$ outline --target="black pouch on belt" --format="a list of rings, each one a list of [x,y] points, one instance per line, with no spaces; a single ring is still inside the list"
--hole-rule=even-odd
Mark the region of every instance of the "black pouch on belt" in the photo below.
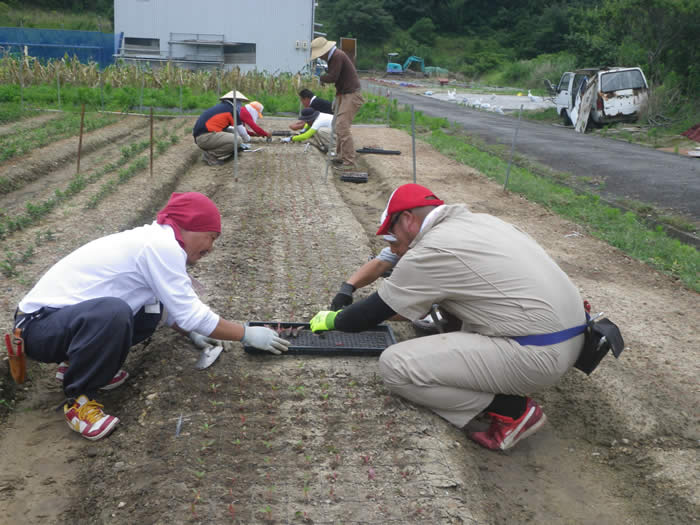
[[[579,357],[573,366],[589,375],[593,372],[604,357],[611,351],[616,359],[619,357],[624,348],[624,341],[618,327],[612,322],[606,318],[598,320],[590,321],[585,332],[585,337],[584,346]]]

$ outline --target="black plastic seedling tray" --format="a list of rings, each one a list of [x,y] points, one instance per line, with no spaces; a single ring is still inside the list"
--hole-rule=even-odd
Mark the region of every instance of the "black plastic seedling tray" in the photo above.
[[[360,183],[364,183],[368,182],[368,174],[361,172],[347,172],[340,175],[340,180],[346,182]]]
[[[246,326],[267,326],[275,329],[279,327],[284,328],[302,329],[296,336],[281,336],[291,343],[288,350],[287,355],[315,355],[338,356],[378,356],[389,346],[396,343],[392,329],[387,325],[379,325],[372,329],[357,333],[334,331],[321,332],[315,335],[311,332],[309,323],[279,322],[247,322]],[[274,355],[268,352],[249,346],[243,346],[246,353],[257,355]]]

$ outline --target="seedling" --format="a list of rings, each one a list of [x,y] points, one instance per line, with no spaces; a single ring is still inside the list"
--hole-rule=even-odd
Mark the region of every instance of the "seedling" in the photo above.
[[[215,424],[210,424],[207,422],[206,422],[202,424],[201,429],[206,433],[207,433],[212,429]]]
[[[193,492],[195,492],[195,496],[194,499],[191,504],[191,511],[194,518],[197,519],[197,514],[195,509],[195,505],[199,502],[200,498],[200,492],[199,490],[195,491],[193,488]]]

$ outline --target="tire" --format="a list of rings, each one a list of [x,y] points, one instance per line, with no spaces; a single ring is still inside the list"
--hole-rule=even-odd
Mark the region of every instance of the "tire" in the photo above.
[[[562,119],[562,121],[565,126],[569,126],[573,125],[572,121],[571,121],[567,112],[564,108],[560,115]]]

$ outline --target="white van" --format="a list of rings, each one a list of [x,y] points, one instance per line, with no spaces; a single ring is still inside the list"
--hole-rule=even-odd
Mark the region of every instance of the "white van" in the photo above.
[[[641,68],[633,68],[608,68],[582,69],[563,74],[555,90],[555,101],[557,112],[567,124],[573,123],[579,131],[584,130],[589,119],[597,125],[621,121],[633,121],[637,119],[640,111],[647,103],[649,87]]]

